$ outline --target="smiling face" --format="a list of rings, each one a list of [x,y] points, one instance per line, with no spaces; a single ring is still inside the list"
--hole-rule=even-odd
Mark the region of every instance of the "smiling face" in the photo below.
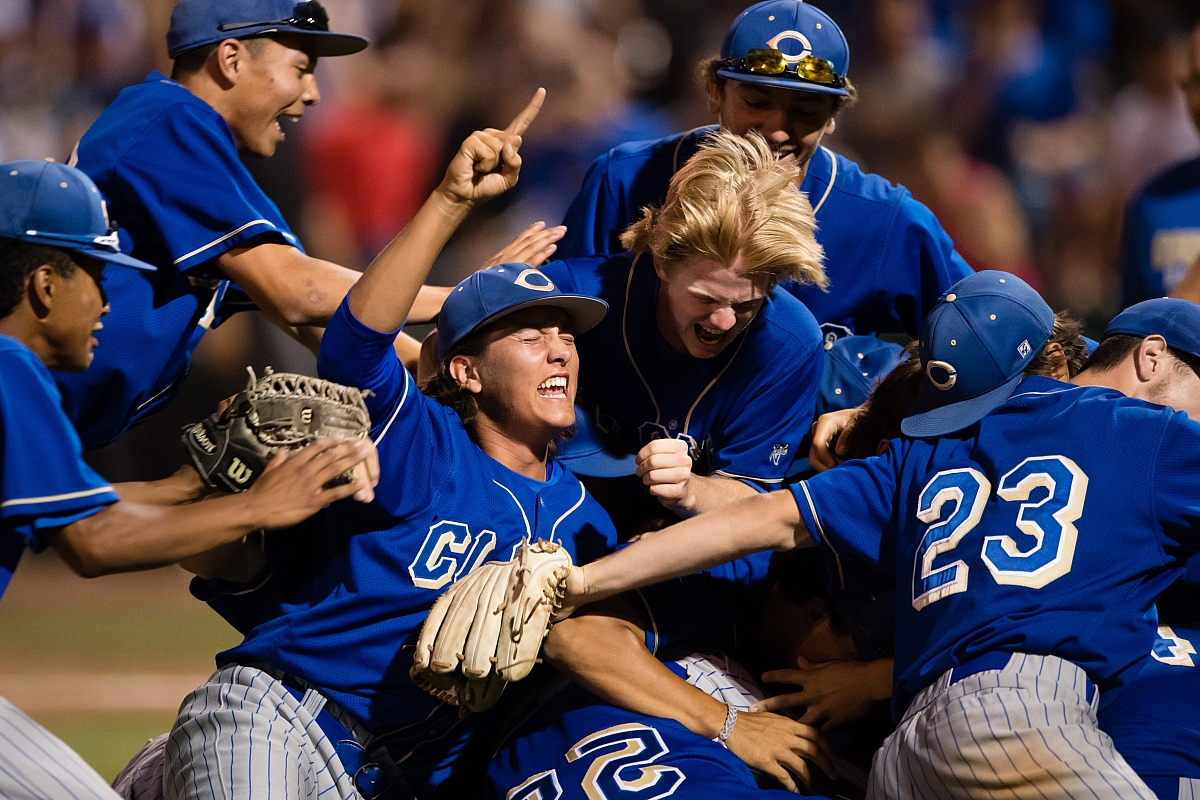
[[[306,107],[319,101],[320,95],[314,73],[317,59],[301,49],[301,42],[293,37],[282,36],[278,38],[260,38],[242,42],[237,60],[237,81],[232,87],[223,113],[235,136],[239,149],[265,157],[273,155],[279,143],[287,137],[283,127],[300,119]]]
[[[656,322],[660,333],[673,349],[696,358],[713,358],[720,354],[751,322],[761,307],[769,287],[766,281],[741,274],[738,270],[741,260],[740,255],[729,267],[704,258],[692,258],[680,269],[668,272],[655,264],[661,282],[656,310]]]
[[[738,135],[743,135],[752,130],[761,134],[780,158],[792,155],[804,169],[815,152],[824,134],[833,132],[835,125],[834,114],[838,98],[827,94],[762,86],[742,81],[726,80],[712,83],[709,88],[709,112],[718,115],[721,126]]]
[[[578,377],[578,362],[571,319],[565,311],[550,307],[535,307],[506,316],[484,332],[484,347],[480,356],[471,359],[476,376],[474,384],[465,384],[476,394],[480,412],[513,438],[544,438],[548,442],[575,423],[574,406]]]
[[[103,327],[100,318],[110,310],[103,288],[103,262],[75,254],[71,259],[79,266],[70,277],[64,277],[53,270],[48,277],[35,272],[31,279],[51,281],[52,303],[49,313],[44,319],[44,337],[49,349],[45,359],[48,367],[61,371],[72,372],[84,370],[91,364],[98,341],[94,334]]]

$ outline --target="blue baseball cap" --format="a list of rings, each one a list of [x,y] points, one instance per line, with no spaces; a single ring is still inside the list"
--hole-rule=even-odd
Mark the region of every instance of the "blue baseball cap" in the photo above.
[[[1023,378],[1023,371],[1051,337],[1055,315],[1039,294],[1021,279],[1001,271],[981,271],[958,282],[943,295],[925,319],[920,338],[920,357],[926,378],[907,418],[902,421],[901,431],[911,437],[934,437],[953,433],[974,424],[1006,400]]]
[[[457,285],[446,299],[438,316],[438,361],[443,361],[453,348],[473,332],[504,316],[530,307],[547,306],[563,309],[569,314],[574,324],[576,334],[582,334],[599,323],[608,311],[608,304],[596,298],[561,292],[544,273],[523,263],[504,263],[474,273]]]
[[[594,400],[579,392],[576,398],[574,435],[561,443],[555,460],[577,475],[605,478],[627,477],[636,474],[636,454],[622,449],[614,442],[610,432],[615,422],[601,414]]]
[[[801,0],[765,0],[746,9],[734,20],[723,41],[720,56],[726,62],[716,71],[719,77],[771,87],[846,96],[850,95],[844,81],[849,65],[849,48],[845,37],[835,22],[821,10]],[[752,56],[751,50],[774,50],[779,52],[786,67],[782,73],[766,74],[757,70],[753,71],[747,62]],[[832,64],[832,80],[807,80],[799,70],[815,58]]]
[[[1143,338],[1153,335],[1161,335],[1172,349],[1200,358],[1200,306],[1184,299],[1163,297],[1146,301],[1134,305],[1122,312],[1110,322],[1105,331],[1102,339],[1118,334],[1135,335]]]
[[[188,51],[230,39],[239,39],[272,34],[285,34],[303,37],[312,55],[317,57],[338,56],[356,53],[367,47],[368,40],[360,36],[331,32],[326,11],[317,0],[291,0],[179,0],[173,11],[167,36],[168,56],[173,59]]]
[[[898,344],[888,342],[872,336],[849,336],[827,341],[825,347],[824,369],[816,403],[816,415],[859,406],[865,402],[878,381],[888,374],[902,360],[903,348]]]
[[[33,160],[21,160],[0,164],[0,236],[76,252],[109,263],[151,272],[157,270],[154,266],[121,253],[117,234],[110,224],[104,200],[94,182],[83,171],[58,163]]]

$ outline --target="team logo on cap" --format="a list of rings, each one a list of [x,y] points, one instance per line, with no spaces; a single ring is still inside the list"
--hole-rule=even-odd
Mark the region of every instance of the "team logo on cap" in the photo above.
[[[946,391],[954,387],[957,380],[957,370],[950,364],[944,361],[932,360],[927,363],[925,370],[926,375],[930,382],[939,390]],[[936,368],[946,372],[946,378],[941,381],[934,377],[933,370]]]
[[[514,282],[515,284],[532,290],[546,292],[553,291],[555,287],[551,280],[537,269],[531,268],[522,271]],[[531,276],[540,282],[530,283]]]
[[[1024,340],[1018,345],[1017,350],[1018,353],[1021,358],[1026,358],[1032,352],[1032,348],[1028,340]]]
[[[784,61],[790,63],[797,63],[805,57],[811,54],[811,45],[808,39],[802,33],[792,30],[786,30],[777,34],[766,42],[770,48],[781,51]],[[803,47],[803,51],[796,55],[791,55],[784,53],[780,47],[780,43],[789,40],[798,41]]]

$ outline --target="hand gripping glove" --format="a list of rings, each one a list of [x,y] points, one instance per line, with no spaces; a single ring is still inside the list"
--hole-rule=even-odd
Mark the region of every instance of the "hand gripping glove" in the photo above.
[[[268,367],[264,376],[258,380],[250,367],[247,388],[236,395],[226,409],[183,429],[182,441],[199,474],[210,488],[233,492],[245,491],[257,479],[278,448],[300,449],[322,435],[346,439],[366,438],[370,427],[370,419],[362,394],[358,389],[299,374],[277,373]],[[338,480],[351,481],[353,474],[347,473]]]
[[[419,636],[411,674],[417,684],[445,701],[472,711],[482,711],[493,706],[507,682],[523,679],[531,672],[555,611],[561,608],[565,579],[572,562],[567,551],[555,542],[540,540],[532,544],[523,541],[517,558],[507,562],[487,562],[449,587],[432,608]]]

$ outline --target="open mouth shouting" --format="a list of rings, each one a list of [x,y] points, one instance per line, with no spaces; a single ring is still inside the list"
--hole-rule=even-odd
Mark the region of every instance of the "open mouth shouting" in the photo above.
[[[695,323],[693,329],[696,337],[701,344],[708,346],[714,346],[720,343],[728,332],[717,328],[711,328],[701,323]]]
[[[300,120],[302,115],[285,113],[277,116],[274,122],[275,127],[281,139],[286,139],[286,134],[283,128],[282,122],[285,120],[292,124],[296,123]]]
[[[567,399],[568,395],[568,377],[564,375],[549,378],[538,385],[537,390],[540,397],[551,399]]]

